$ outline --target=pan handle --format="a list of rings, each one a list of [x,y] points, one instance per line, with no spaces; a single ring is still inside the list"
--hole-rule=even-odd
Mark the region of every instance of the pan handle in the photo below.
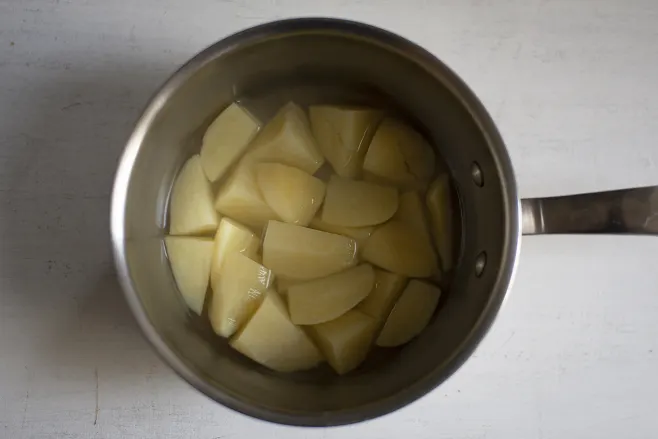
[[[658,186],[547,198],[525,199],[521,201],[522,215],[522,231],[523,235],[548,234],[590,233],[658,235]]]

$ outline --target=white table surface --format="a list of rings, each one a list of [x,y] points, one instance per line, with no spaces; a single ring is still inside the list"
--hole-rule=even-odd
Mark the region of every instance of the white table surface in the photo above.
[[[112,276],[108,231],[108,201],[115,165],[130,127],[151,93],[178,65],[205,46],[238,29],[277,18],[314,15],[346,17],[382,26],[420,43],[453,67],[482,98],[508,142],[522,196],[529,197],[658,184],[658,3],[654,0],[394,0],[384,1],[330,0],[218,0],[214,1],[0,0],[0,438],[173,438],[429,438],[656,438],[658,398],[658,239],[630,237],[524,237],[517,280],[501,316],[473,358],[445,384],[415,404],[379,420],[340,429],[293,429],[255,421],[216,405],[177,378],[142,339]]]

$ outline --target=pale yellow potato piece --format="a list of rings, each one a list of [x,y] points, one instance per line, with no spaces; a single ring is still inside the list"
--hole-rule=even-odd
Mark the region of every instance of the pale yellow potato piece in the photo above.
[[[199,155],[194,155],[185,163],[177,176],[172,189],[170,209],[170,225],[169,234],[174,235],[187,235],[211,233],[218,229],[219,217],[213,206],[213,196],[210,183],[203,172]]]
[[[303,325],[313,325],[335,319],[354,307],[365,298],[372,289],[375,279],[374,269],[368,264],[363,264],[356,267],[322,278],[290,286],[287,294],[289,311],[293,323]]]
[[[450,270],[454,264],[454,247],[455,241],[453,220],[454,216],[452,196],[449,175],[443,175],[435,180],[430,186],[426,198],[428,209],[430,213],[430,218],[433,228],[435,241],[440,257],[443,270],[446,271]]]
[[[287,294],[288,289],[292,286],[300,283],[307,282],[304,280],[295,279],[289,278],[284,276],[284,277],[279,276],[276,280],[276,284],[277,288],[276,289],[279,294],[283,296]]]
[[[426,240],[431,241],[432,239],[429,229],[428,220],[425,211],[425,204],[424,204],[420,194],[416,191],[408,191],[401,194],[399,200],[399,206],[394,218],[407,224],[421,233]]]
[[[405,276],[379,269],[375,269],[375,282],[373,288],[366,298],[358,305],[357,309],[366,314],[374,318],[379,322],[383,321],[387,318],[404,287],[407,279]]]
[[[309,333],[330,365],[337,373],[342,375],[351,371],[358,367],[366,357],[374,340],[377,324],[375,319],[357,310],[351,310],[331,321],[308,327]]]
[[[374,133],[376,123],[382,118],[382,111],[362,107],[330,106],[311,106],[309,111],[312,130],[322,153],[338,175],[342,177],[354,179],[360,176],[364,157],[371,139]]]
[[[272,270],[276,275],[297,279],[315,279],[339,272],[357,264],[357,249],[356,240],[340,235],[315,230],[304,227],[272,220],[268,224],[263,243],[263,264]]]
[[[348,227],[360,227],[376,225],[386,222],[394,215],[398,207],[398,192],[395,188],[367,182],[344,179],[333,175],[327,185],[325,200],[321,216],[322,221],[331,224]]]
[[[169,236],[164,238],[170,264],[178,289],[187,305],[194,312],[200,315],[202,311],[209,281],[211,264],[213,253],[213,240],[209,238]]]
[[[291,322],[285,304],[275,291],[269,290],[260,306],[253,316],[241,330],[237,332],[231,340],[230,345],[244,355],[261,364],[273,370],[281,372],[289,372],[312,369],[322,361],[321,354],[303,330]]]
[[[375,230],[363,249],[362,255],[363,259],[389,271],[411,277],[431,277],[438,269],[438,263],[436,255],[430,241],[426,240],[417,230],[398,220],[392,220]]]
[[[323,202],[326,188],[323,181],[297,168],[277,163],[262,163],[255,165],[257,182],[262,194],[263,198],[274,212],[285,222],[305,226],[309,224]]]
[[[310,174],[314,174],[322,165],[325,160],[318,148],[316,141],[311,132],[308,119],[304,111],[297,105],[291,102],[283,106],[274,117],[261,131],[254,141],[254,145],[245,157],[245,161],[254,162],[277,162],[298,168]]]
[[[273,282],[271,271],[243,254],[235,252],[227,255],[221,275],[212,284],[213,293],[209,309],[209,318],[214,331],[220,336],[229,337],[238,330],[255,311],[263,299],[263,295]]]
[[[210,181],[214,182],[220,179],[231,165],[241,157],[258,131],[259,123],[245,110],[234,102],[226,108],[209,126],[203,137],[200,155],[202,165],[206,175]]]
[[[215,209],[224,215],[234,219],[257,230],[262,230],[269,220],[278,219],[278,215],[273,211],[265,201],[258,186],[255,173],[253,167],[246,165],[240,165],[220,188],[215,201]]]
[[[323,221],[320,216],[316,216],[311,222],[309,226],[314,229],[336,234],[343,235],[354,239],[357,243],[359,251],[362,249],[374,229],[372,226],[368,227],[347,227],[330,224]]]
[[[364,160],[363,169],[364,173],[377,179],[381,179],[405,187],[425,187],[434,174],[436,163],[435,153],[432,148],[422,135],[406,124],[391,118],[386,118],[379,126],[371,142]]]
[[[437,287],[428,283],[413,279],[403,292],[392,311],[377,339],[376,344],[383,347],[392,347],[401,345],[406,343],[421,333],[421,332],[428,324],[438,304],[441,293],[441,290]]]
[[[229,254],[236,253],[241,253],[255,261],[260,244],[260,239],[253,231],[241,224],[229,218],[225,217],[220,222],[219,227],[215,235],[214,242],[213,262],[211,268],[211,285],[215,284],[221,274],[224,261]]]

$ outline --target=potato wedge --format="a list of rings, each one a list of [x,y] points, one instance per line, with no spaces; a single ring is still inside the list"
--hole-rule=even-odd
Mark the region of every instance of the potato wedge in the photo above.
[[[169,234],[174,235],[189,235],[211,233],[218,229],[219,217],[213,206],[213,197],[210,183],[206,177],[201,165],[200,155],[195,155],[188,159],[177,176],[172,189],[170,209],[170,221]]]
[[[173,275],[181,295],[189,308],[197,314],[201,314],[203,307],[209,280],[211,263],[213,252],[213,240],[208,238],[168,236],[164,238],[168,257]]]
[[[266,230],[263,245],[263,264],[272,270],[276,275],[297,279],[313,279],[323,277],[346,269],[357,264],[356,249],[357,245],[353,239],[343,236],[276,221],[270,221]]]
[[[223,264],[228,254],[235,253],[242,253],[250,259],[255,260],[260,244],[260,239],[254,232],[230,218],[224,217],[221,221],[214,239],[214,243],[213,260],[211,268],[211,286],[216,283],[222,271]]]
[[[400,297],[387,320],[376,342],[377,346],[388,347],[398,346],[408,342],[419,334],[428,324],[438,304],[441,293],[441,290],[437,287],[428,283],[414,279],[409,282],[409,284]]]
[[[320,324],[307,327],[309,333],[332,368],[339,374],[343,375],[357,368],[366,357],[374,341],[377,325],[376,320],[357,310],[351,310],[336,319]]]
[[[435,180],[430,186],[426,198],[427,205],[430,213],[430,218],[433,228],[435,241],[440,257],[443,270],[446,271],[450,270],[454,264],[454,247],[456,239],[454,232],[453,218],[454,214],[450,182],[449,175],[443,175]]]
[[[374,133],[375,125],[381,118],[383,114],[381,111],[363,107],[329,106],[319,105],[321,106],[310,106],[309,111],[312,131],[324,156],[339,176],[346,178],[354,179],[360,176],[364,157],[371,139]]]
[[[348,227],[360,227],[376,225],[387,221],[394,215],[398,207],[398,192],[396,188],[360,181],[356,181],[334,176],[328,182],[324,205],[321,216],[322,221],[331,224]]]
[[[432,236],[429,230],[428,220],[425,211],[425,206],[420,195],[417,191],[408,191],[401,194],[399,200],[399,206],[394,218],[407,224],[422,234],[427,241],[432,241]]]
[[[358,310],[372,317],[379,322],[383,322],[387,318],[404,287],[407,279],[401,275],[378,269],[375,269],[375,282],[373,288],[366,298],[357,306]]]
[[[241,330],[234,335],[230,342],[231,346],[249,358],[273,370],[281,372],[291,372],[310,369],[319,364],[322,360],[321,354],[303,330],[291,322],[284,302],[274,291],[269,290],[260,306],[253,316]]]
[[[354,307],[365,298],[372,289],[375,280],[375,276],[372,266],[368,264],[363,264],[356,267],[322,278],[290,286],[287,294],[290,316],[293,323],[303,325],[313,325],[335,319]]]
[[[397,220],[392,220],[375,230],[363,249],[362,256],[364,260],[389,271],[410,277],[429,277],[438,271],[438,263],[436,255],[430,241],[426,240],[421,233],[404,223]]]
[[[309,226],[314,229],[349,237],[355,240],[359,251],[362,249],[374,229],[373,227],[349,227],[339,226],[327,223],[322,220],[319,215],[313,218]]]
[[[212,122],[204,134],[200,153],[201,163],[207,178],[212,182],[219,180],[233,163],[241,157],[258,131],[259,123],[249,113],[236,103],[232,103]]]
[[[306,282],[305,280],[293,279],[291,278],[278,276],[276,279],[276,291],[282,296],[287,295],[288,289],[292,286],[301,283]]]
[[[229,337],[243,325],[256,310],[263,299],[263,295],[273,282],[271,271],[243,254],[235,252],[227,255],[224,264],[224,269],[221,274],[212,285],[213,292],[209,310],[209,318],[214,331],[220,336]]]
[[[254,141],[254,145],[245,157],[245,161],[253,163],[260,162],[276,162],[301,169],[309,174],[313,174],[321,167],[325,160],[318,148],[316,141],[312,134],[307,116],[299,106],[291,102],[282,107],[273,118],[261,131]]]
[[[324,182],[297,168],[277,163],[262,163],[255,165],[257,182],[262,194],[263,198],[274,212],[285,222],[305,226],[309,224],[323,202],[326,188]]]
[[[404,187],[415,188],[425,187],[433,176],[436,164],[436,159],[434,151],[424,137],[408,125],[391,118],[385,118],[379,126],[371,142],[364,160],[363,170],[365,174],[373,177],[377,180],[381,179]]]

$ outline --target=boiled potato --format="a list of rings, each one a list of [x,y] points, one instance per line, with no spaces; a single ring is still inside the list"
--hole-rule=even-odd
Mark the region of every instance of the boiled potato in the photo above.
[[[331,224],[348,227],[357,227],[370,226],[382,223],[390,219],[395,213],[398,207],[398,191],[394,188],[361,181],[348,180],[334,175],[328,183],[323,210],[321,216],[322,221]]]
[[[231,346],[249,358],[273,370],[281,372],[291,372],[310,369],[319,364],[322,360],[321,354],[303,330],[291,322],[284,302],[274,291],[269,290],[260,306],[253,316],[241,330],[237,332],[230,342]]]
[[[374,132],[375,124],[382,118],[382,112],[368,108],[332,106],[319,105],[310,107],[309,111],[312,131],[324,156],[339,176],[354,179],[360,175],[364,157],[370,141]]]
[[[356,310],[351,310],[331,321],[308,327],[309,333],[330,365],[337,373],[342,375],[355,369],[363,362],[373,343],[377,325],[376,321],[368,315]]]
[[[450,182],[447,174],[436,179],[430,186],[426,198],[427,204],[430,214],[430,218],[433,226],[435,241],[440,257],[443,270],[448,271],[454,266],[454,245],[453,206]]]
[[[397,220],[392,220],[375,230],[363,249],[362,255],[363,259],[389,271],[411,277],[431,277],[438,269],[438,261],[430,241],[426,240],[421,233],[404,223]]]
[[[311,132],[308,119],[304,111],[297,104],[289,103],[278,111],[274,118],[267,124],[256,138],[250,152],[245,156],[245,161],[256,162],[272,162],[281,163],[301,169],[310,174],[314,174],[322,165],[325,160],[318,148],[316,141]]]
[[[256,172],[257,182],[264,199],[270,207],[283,221],[304,226],[309,224],[323,202],[325,194],[325,183],[319,179],[299,169],[289,166],[276,163],[262,163],[256,165]]]
[[[373,289],[363,301],[357,307],[360,311],[374,318],[379,322],[384,321],[389,314],[405,285],[406,281],[406,277],[380,269],[375,269],[375,281]]]
[[[290,286],[287,294],[290,316],[293,323],[303,325],[312,325],[335,319],[354,307],[365,298],[372,289],[375,279],[373,268],[368,264],[363,264],[356,267],[322,278]]]
[[[408,191],[400,195],[399,202],[399,206],[394,218],[406,223],[422,234],[424,238],[428,241],[432,240],[429,229],[427,217],[425,213],[425,206],[418,191]]]
[[[305,280],[293,279],[286,277],[277,277],[276,282],[276,290],[280,295],[285,296],[289,288],[294,285],[305,282]]]
[[[220,336],[229,337],[239,329],[253,313],[261,302],[265,291],[271,286],[273,279],[271,271],[243,254],[235,252],[227,255],[225,261],[222,273],[212,285],[213,292],[209,310],[209,318],[215,332]]]
[[[276,221],[269,221],[263,243],[263,264],[272,270],[275,274],[295,279],[311,279],[323,277],[346,269],[357,264],[356,249],[356,243],[353,239],[343,236]]]
[[[273,211],[265,201],[258,186],[255,173],[253,167],[245,165],[237,168],[226,182],[222,186],[219,190],[215,202],[215,209],[221,213],[245,224],[257,230],[261,230],[265,226],[269,220],[278,219],[278,215]]]
[[[385,347],[392,347],[402,345],[418,335],[428,324],[437,306],[442,291],[437,287],[428,283],[413,279],[409,284],[400,297],[387,320],[376,342],[377,345]]]
[[[253,260],[256,256],[260,245],[260,238],[251,230],[235,221],[225,217],[221,221],[214,239],[214,245],[213,260],[211,268],[211,285],[215,284],[222,271],[223,264],[227,256],[233,253],[242,253],[249,258]]]
[[[391,118],[386,118],[379,126],[371,142],[364,160],[363,170],[366,175],[375,179],[387,181],[401,186],[418,188],[425,187],[434,174],[436,161],[434,151],[422,135],[406,124]]]
[[[250,142],[257,132],[260,124],[245,110],[234,102],[226,108],[210,125],[204,135],[200,155],[202,165],[206,175],[210,181],[214,182],[220,179],[229,167],[239,159],[245,151]]]
[[[352,238],[357,242],[357,246],[359,250],[362,249],[365,243],[372,233],[374,227],[347,227],[330,224],[323,221],[320,216],[316,216],[311,222],[309,226],[314,229],[336,234],[343,235]]]
[[[174,235],[184,235],[201,234],[213,232],[218,228],[219,218],[213,206],[213,197],[210,183],[206,177],[202,168],[200,156],[195,154],[184,164],[175,181],[171,195],[170,227],[169,234]]]
[[[178,288],[188,307],[195,313],[200,315],[202,311],[210,275],[210,270],[213,253],[213,240],[209,238],[167,236],[164,240],[170,265]]]

